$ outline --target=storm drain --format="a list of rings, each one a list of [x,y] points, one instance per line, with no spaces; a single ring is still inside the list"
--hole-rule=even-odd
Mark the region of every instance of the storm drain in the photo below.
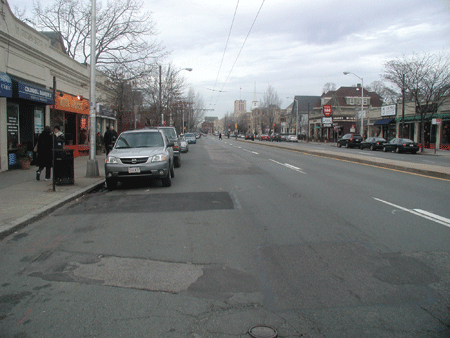
[[[248,330],[249,335],[254,338],[274,338],[278,337],[278,335],[277,331],[273,328],[269,326],[257,325],[259,326],[254,326]]]

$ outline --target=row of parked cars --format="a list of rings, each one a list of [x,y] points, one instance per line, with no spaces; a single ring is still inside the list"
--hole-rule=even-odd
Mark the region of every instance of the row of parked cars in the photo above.
[[[107,154],[105,162],[105,169],[106,183],[108,190],[113,190],[117,188],[117,183],[131,178],[142,177],[160,179],[164,187],[170,187],[175,174],[174,168],[181,167],[181,153],[187,153],[189,149],[189,144],[195,144],[197,138],[195,134],[188,133],[184,135],[178,135],[174,127],[167,127],[155,127],[122,132],[117,139],[112,150]]]
[[[368,148],[373,151],[378,150],[383,150],[384,152],[393,151],[397,153],[408,152],[415,154],[419,149],[419,145],[415,142],[409,139],[405,138],[392,138],[389,142],[385,139],[381,137],[369,137],[364,140],[361,135],[355,134],[349,133],[351,134],[346,134],[337,141],[337,147],[356,148],[363,149]]]
[[[261,134],[259,138],[260,141],[264,141],[281,142],[285,141],[288,142],[298,142],[298,139],[296,135],[284,135],[277,133],[272,133],[271,135],[265,134]]]

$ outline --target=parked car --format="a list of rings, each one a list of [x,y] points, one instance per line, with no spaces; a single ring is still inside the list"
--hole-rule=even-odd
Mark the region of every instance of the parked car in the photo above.
[[[189,151],[188,147],[188,143],[184,135],[180,135],[180,151],[183,153],[187,153]]]
[[[174,152],[172,148],[174,144],[163,132],[159,130],[144,129],[140,130],[127,131],[120,134],[112,150],[107,156],[105,160],[105,167],[106,185],[109,190],[114,190],[117,186],[118,181],[124,180],[137,177],[148,177],[161,179],[163,186],[167,187],[171,187],[171,180],[174,176]]]
[[[261,141],[265,140],[268,141],[270,140],[270,136],[266,134],[261,134],[260,139]]]
[[[378,149],[382,149],[383,148],[383,144],[387,142],[387,140],[383,138],[379,137],[369,137],[360,143],[360,149],[368,148],[373,151]]]
[[[188,143],[189,144],[196,144],[196,137],[194,133],[186,133],[185,136],[186,140]]]
[[[281,140],[281,135],[278,133],[272,133],[270,137],[271,141],[273,142],[275,141],[280,142]]]
[[[180,139],[174,127],[166,126],[163,126],[159,127],[153,127],[149,129],[154,129],[161,130],[173,144],[174,160],[174,166],[177,168],[181,167],[181,152],[179,148],[180,140]]]
[[[287,142],[298,142],[297,136],[295,135],[288,135],[286,139]]]
[[[250,133],[247,133],[245,136],[245,140],[250,140],[254,141],[254,134]]]
[[[419,150],[419,147],[417,143],[409,139],[401,138],[394,138],[388,142],[383,144],[383,148],[382,148],[384,152],[391,151],[395,151],[396,153],[407,152],[414,154]]]
[[[345,134],[342,138],[338,139],[337,143],[337,147],[340,147],[345,146],[346,148],[359,147],[362,140],[362,138],[361,136],[357,134],[349,133],[350,134]]]

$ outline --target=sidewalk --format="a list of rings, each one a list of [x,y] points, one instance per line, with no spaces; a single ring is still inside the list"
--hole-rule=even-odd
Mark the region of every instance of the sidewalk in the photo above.
[[[98,162],[99,172],[99,177],[95,178],[86,178],[87,162],[90,156],[82,156],[74,158],[74,185],[56,185],[53,192],[53,181],[45,181],[45,168],[42,173],[40,182],[36,180],[36,166],[31,166],[29,170],[23,170],[19,169],[10,171],[0,172],[0,239],[14,232],[41,217],[51,212],[62,205],[91,191],[104,184],[104,166],[105,154],[95,156]]]

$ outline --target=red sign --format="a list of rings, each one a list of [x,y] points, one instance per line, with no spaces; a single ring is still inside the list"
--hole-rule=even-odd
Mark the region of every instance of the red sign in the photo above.
[[[325,117],[330,117],[332,113],[332,105],[323,105],[323,113]]]

